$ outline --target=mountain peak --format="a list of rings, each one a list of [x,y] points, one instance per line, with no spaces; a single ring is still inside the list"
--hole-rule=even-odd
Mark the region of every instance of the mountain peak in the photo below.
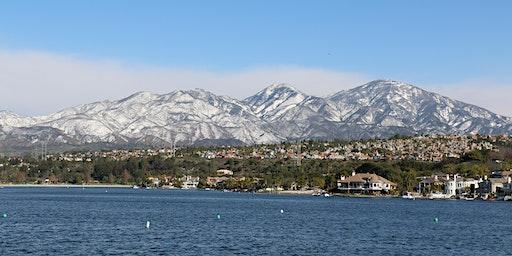
[[[135,101],[143,103],[146,102],[153,100],[160,96],[160,95],[147,91],[139,91],[141,92],[137,92],[125,98],[120,100],[120,102],[131,102]]]
[[[266,88],[270,89],[285,88],[286,88],[294,90],[298,90],[289,84],[285,83],[272,83],[271,85]]]
[[[276,113],[282,110],[291,108],[304,101],[309,96],[294,88],[294,87],[284,83],[278,84],[273,84],[267,87],[253,96],[249,97],[244,100],[258,116],[276,115]]]
[[[387,80],[381,79],[379,80],[375,80],[361,86],[358,88],[365,88],[371,90],[371,89],[378,90],[384,90],[391,91],[397,93],[403,93],[407,92],[412,93],[431,93],[421,88],[411,84],[395,80]],[[355,89],[358,87],[354,88]]]
[[[269,86],[265,88],[257,94],[265,93],[263,94],[269,95],[279,93],[279,94],[286,93],[294,93],[303,94],[302,92],[291,85],[286,83],[274,83]]]
[[[397,87],[406,88],[418,88],[410,84],[405,83],[400,81],[385,79],[378,79],[365,84],[361,87],[379,87],[384,88],[382,87],[395,88],[399,88]]]
[[[218,95],[208,90],[207,90],[200,88],[196,88],[192,89],[175,91],[181,94],[184,94],[195,99],[199,99],[203,100],[208,99],[214,99],[227,98],[224,96]]]
[[[296,96],[304,98],[308,96],[306,95],[299,90],[292,86],[286,83],[274,83],[267,87],[262,90],[253,96],[249,97],[244,101],[264,100],[284,98],[287,98],[291,96],[296,97]]]
[[[396,80],[390,79],[384,79],[380,78],[382,79],[378,79],[368,82],[371,83],[381,83],[398,84],[403,82],[401,82]]]

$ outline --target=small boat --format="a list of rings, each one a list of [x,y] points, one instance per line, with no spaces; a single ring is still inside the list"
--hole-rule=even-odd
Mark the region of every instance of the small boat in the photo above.
[[[464,200],[469,201],[473,201],[476,199],[473,197],[465,197]]]
[[[505,196],[503,200],[506,201],[512,201],[512,196],[507,196],[509,195]]]
[[[140,187],[136,185],[134,185],[133,184],[132,189],[139,189]]]
[[[323,196],[326,197],[330,197],[332,196],[328,193],[324,193]]]
[[[403,199],[414,200],[415,200],[415,197],[413,196],[412,195],[410,192],[407,192],[407,194],[403,195],[402,196]]]

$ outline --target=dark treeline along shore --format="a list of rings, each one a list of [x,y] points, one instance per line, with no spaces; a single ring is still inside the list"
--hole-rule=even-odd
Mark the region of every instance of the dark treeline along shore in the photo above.
[[[419,182],[418,177],[432,175],[436,173],[459,174],[465,177],[481,178],[497,170],[508,170],[512,168],[512,142],[494,143],[495,150],[482,149],[469,151],[456,158],[445,158],[440,161],[425,161],[405,159],[391,160],[350,160],[305,158],[299,163],[295,157],[277,157],[273,158],[255,157],[206,157],[198,152],[232,149],[245,152],[254,152],[262,148],[283,147],[285,151],[294,149],[294,144],[260,145],[237,147],[195,147],[179,149],[171,155],[159,154],[126,154],[120,157],[111,156],[105,152],[93,154],[89,152],[87,158],[73,159],[64,158],[65,154],[51,155],[44,157],[38,157],[33,155],[0,157],[0,183],[31,184],[119,184],[149,186],[153,185],[152,179],[159,178],[159,185],[171,185],[179,188],[184,181],[180,177],[191,176],[199,178],[198,188],[209,187],[207,177],[218,176],[218,169],[231,170],[232,174],[215,188],[253,191],[260,189],[278,187],[287,190],[311,189],[315,188],[331,191],[336,189],[336,181],[342,176],[349,176],[352,172],[363,173],[374,173],[398,184],[395,193],[412,191]],[[302,151],[325,148],[326,142],[314,141],[301,142]],[[66,155],[87,155],[83,152],[70,152]],[[336,142],[341,145],[348,142]]]

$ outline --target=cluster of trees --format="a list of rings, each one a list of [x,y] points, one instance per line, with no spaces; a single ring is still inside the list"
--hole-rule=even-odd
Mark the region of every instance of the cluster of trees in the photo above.
[[[105,158],[96,158],[91,161],[78,162],[58,161],[50,159],[46,160],[39,160],[29,156],[16,158],[0,157],[0,182],[25,183],[45,182],[46,178],[52,183],[64,183],[79,184],[96,182],[116,184],[147,184],[147,177],[180,177],[184,175],[197,176],[201,178],[200,186],[206,186],[206,177],[216,175],[215,171],[223,168],[232,170],[236,177],[246,177],[246,179],[232,179],[222,185],[226,188],[254,189],[261,187],[282,187],[286,189],[297,189],[305,187],[315,187],[329,190],[336,188],[336,180],[342,175],[350,175],[353,171],[375,173],[397,183],[401,191],[410,191],[418,182],[417,177],[431,175],[435,173],[457,173],[469,177],[478,178],[488,174],[491,170],[512,168],[512,147],[504,146],[499,152],[489,151],[471,151],[460,159],[450,159],[437,163],[430,162],[410,161],[363,162],[357,161],[322,160],[303,160],[299,167],[294,159],[206,159],[190,154],[174,158],[166,158],[159,156],[132,158],[125,160],[116,160]]]

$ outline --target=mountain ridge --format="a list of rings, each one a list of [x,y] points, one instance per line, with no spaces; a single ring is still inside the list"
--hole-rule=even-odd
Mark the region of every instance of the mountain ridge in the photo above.
[[[397,134],[410,135],[418,133],[453,134],[479,133],[484,134],[512,134],[512,118],[499,115],[478,106],[451,99],[410,84],[392,80],[374,80],[366,84],[325,97],[319,97],[308,95],[288,84],[273,84],[253,95],[242,100],[235,99],[228,96],[220,96],[203,89],[178,90],[163,94],[141,91],[119,100],[104,100],[72,107],[44,116],[24,117],[8,111],[0,111],[0,148],[9,148],[13,141],[29,146],[39,143],[46,137],[50,144],[60,145],[64,144],[81,145],[91,143],[110,143],[118,146],[135,144],[164,146],[169,144],[190,145],[205,143],[212,144],[241,144],[274,143],[288,140],[307,139],[358,139],[372,137],[385,137]]]

